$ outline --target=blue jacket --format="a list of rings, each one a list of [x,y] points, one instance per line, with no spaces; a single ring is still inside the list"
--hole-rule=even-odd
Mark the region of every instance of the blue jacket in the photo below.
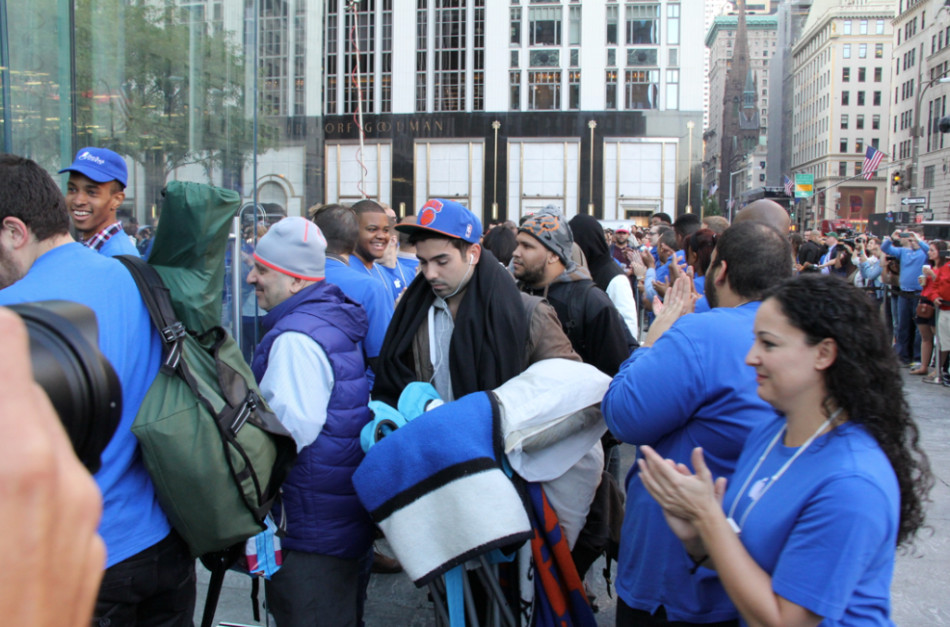
[[[357,498],[352,482],[352,475],[364,457],[359,441],[360,430],[371,418],[368,407],[369,389],[361,345],[368,328],[366,315],[361,306],[346,298],[336,285],[320,282],[306,288],[271,310],[262,320],[265,334],[255,352],[252,368],[259,382],[263,377],[274,340],[285,331],[301,332],[316,341],[326,354],[334,372],[334,386],[330,396],[326,422],[316,440],[302,450],[283,487],[283,501],[287,522],[287,535],[281,543],[288,549],[349,559],[364,557],[373,542],[374,530],[371,520]]]

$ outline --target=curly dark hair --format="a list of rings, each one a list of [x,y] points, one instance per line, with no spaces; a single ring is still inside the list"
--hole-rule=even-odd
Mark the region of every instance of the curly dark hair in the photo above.
[[[924,506],[933,483],[929,461],[919,444],[919,430],[911,415],[904,393],[898,361],[878,312],[863,292],[835,275],[804,274],[780,284],[765,294],[765,299],[775,299],[789,322],[804,333],[809,345],[815,345],[829,337],[837,343],[837,359],[823,374],[830,398],[847,413],[851,421],[864,426],[885,453],[897,477],[900,490],[900,521],[897,539],[899,545],[911,540],[924,523]]]

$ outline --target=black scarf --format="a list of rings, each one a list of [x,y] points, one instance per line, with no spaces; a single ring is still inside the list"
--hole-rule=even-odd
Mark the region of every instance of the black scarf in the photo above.
[[[474,392],[494,389],[523,371],[525,346],[529,336],[529,323],[520,294],[514,282],[490,251],[483,248],[473,275],[467,286],[454,321],[455,326],[450,343],[449,363],[453,392],[457,398]],[[418,379],[414,370],[413,340],[419,327],[426,319],[435,295],[421,272],[408,287],[394,313],[378,358],[373,397],[395,407],[399,396],[407,384]]]
[[[602,290],[606,292],[608,284],[614,277],[623,273],[610,254],[604,235],[603,229],[596,219],[586,214],[577,214],[569,223],[574,239],[585,255],[591,277],[596,285]]]

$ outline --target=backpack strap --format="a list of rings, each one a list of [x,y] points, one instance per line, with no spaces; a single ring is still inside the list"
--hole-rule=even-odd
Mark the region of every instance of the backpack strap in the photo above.
[[[164,356],[161,371],[167,375],[173,374],[178,366],[182,353],[182,341],[187,332],[184,326],[178,319],[172,304],[169,291],[161,277],[155,269],[141,258],[131,255],[122,255],[114,257],[126,266],[135,281],[153,323],[158,330],[162,339]]]

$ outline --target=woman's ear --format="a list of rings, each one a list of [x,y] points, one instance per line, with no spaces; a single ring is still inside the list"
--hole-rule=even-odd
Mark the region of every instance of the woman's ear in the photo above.
[[[816,370],[822,371],[827,369],[836,361],[838,349],[837,344],[832,338],[826,338],[817,344],[817,355],[815,363]]]

